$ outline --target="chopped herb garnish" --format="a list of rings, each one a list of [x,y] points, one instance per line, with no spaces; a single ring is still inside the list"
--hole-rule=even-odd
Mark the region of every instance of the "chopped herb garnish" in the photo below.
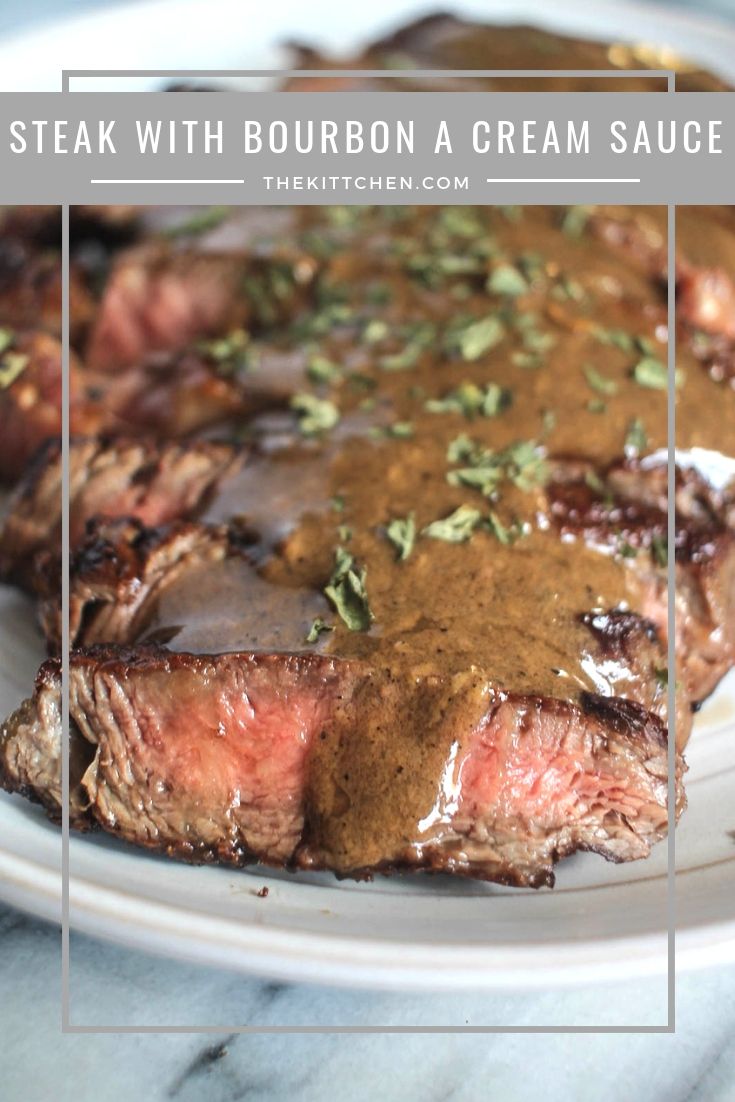
[[[461,543],[469,539],[481,521],[482,515],[480,511],[468,505],[461,505],[451,514],[444,518],[433,522],[422,530],[422,534],[430,538],[452,543]]]
[[[583,368],[588,385],[596,392],[607,396],[612,396],[617,393],[618,387],[616,382],[603,376],[592,365],[588,365]]]
[[[470,418],[479,414],[486,417],[493,417],[509,407],[512,401],[512,392],[496,383],[489,383],[482,387],[470,382],[464,382],[441,399],[430,399],[425,404],[426,411],[433,413],[460,413]]]
[[[490,293],[511,297],[516,297],[527,292],[529,288],[527,281],[518,269],[509,264],[501,264],[492,271],[486,282],[486,288]]]
[[[648,445],[648,439],[643,423],[639,418],[635,418],[629,425],[625,441],[625,453],[630,457],[638,455],[646,449]]]
[[[568,236],[576,239],[581,237],[586,227],[589,217],[589,210],[586,206],[575,205],[567,208],[561,220],[561,229]]]
[[[667,688],[669,682],[668,669],[666,668],[655,669],[654,673],[657,682],[662,688]]]
[[[523,216],[522,208],[516,205],[503,205],[498,208],[507,222],[516,223],[520,222]]]
[[[331,383],[336,381],[341,378],[341,373],[340,368],[326,357],[320,355],[316,355],[310,358],[307,367],[307,374],[310,379],[317,383]]]
[[[594,335],[599,342],[605,345],[615,347],[624,352],[629,353],[635,351],[636,345],[636,338],[632,335],[623,330],[617,329],[607,329],[600,326],[596,326],[593,331]]]
[[[477,211],[471,207],[448,206],[440,209],[438,219],[441,227],[448,233],[454,236],[463,237],[471,239],[483,234],[484,227]]]
[[[3,327],[0,330],[0,355],[2,355],[12,344],[15,338],[13,330]]]
[[[391,437],[397,439],[409,439],[413,437],[414,433],[413,423],[407,422],[396,422],[388,426],[372,426],[369,430],[369,435],[377,439],[387,437]]]
[[[357,572],[352,554],[340,546],[335,551],[335,567],[328,583],[324,590],[325,595],[332,604],[340,617],[351,631],[364,631],[368,629],[374,617],[369,605],[365,586],[366,574],[365,568]]]
[[[352,538],[352,530],[349,526],[345,525],[340,525],[337,530],[339,538],[341,542],[349,542]]]
[[[559,277],[558,283],[551,289],[551,296],[560,301],[568,301],[581,302],[585,297],[585,292],[583,287],[579,282],[563,275]]]
[[[414,547],[416,532],[414,514],[410,513],[406,518],[396,518],[389,523],[386,528],[386,536],[395,548],[397,552],[398,561],[405,561],[410,555]]]
[[[447,459],[449,462],[456,463],[468,461],[473,457],[476,449],[474,444],[470,437],[463,432],[450,442],[447,451]]]
[[[501,320],[495,315],[490,315],[482,319],[466,322],[451,327],[445,338],[445,348],[450,352],[458,351],[462,358],[467,361],[474,361],[497,345],[503,338],[505,334],[505,329]]]
[[[602,496],[606,495],[607,491],[606,485],[596,471],[590,469],[585,472],[584,480],[586,485],[596,493]]]
[[[30,362],[30,357],[24,354],[15,352],[6,352],[0,361],[0,389],[7,389],[19,378]]]
[[[331,500],[331,506],[334,511],[340,513],[344,511],[345,505],[345,498],[341,495],[335,495]]]
[[[606,412],[607,408],[606,402],[602,399],[596,398],[597,399],[592,399],[587,402],[587,407],[588,411],[597,414],[602,414]]]
[[[212,206],[193,215],[184,222],[168,227],[164,231],[164,236],[171,237],[190,236],[200,234],[216,228],[227,218],[230,212],[230,208],[226,206]]]
[[[543,412],[542,419],[543,436],[546,437],[555,429],[557,422],[557,418],[554,410],[548,409]]]
[[[488,528],[501,544],[508,546],[513,545],[524,533],[522,526],[517,521],[511,527],[506,527],[500,520],[495,512],[490,510],[487,521]]]
[[[637,549],[632,545],[621,535],[618,539],[617,551],[623,559],[628,559],[637,557]]]
[[[306,637],[306,643],[313,643],[317,641],[320,635],[325,632],[331,632],[334,628],[321,618],[317,616],[314,620]]]
[[[448,473],[447,480],[453,485],[464,485],[478,490],[486,496],[491,496],[504,478],[508,480],[525,492],[545,483],[548,476],[548,467],[535,441],[519,441],[498,452],[477,447],[461,436],[450,447],[450,461],[470,462],[468,466]]]
[[[216,364],[220,374],[228,374],[233,373],[240,369],[246,369],[252,366],[251,359],[250,336],[244,329],[237,329],[223,337],[198,342],[197,349],[205,356]]]
[[[546,352],[556,343],[556,339],[553,334],[546,332],[542,332],[533,328],[527,328],[523,330],[522,339],[524,346],[528,351],[539,354]]]
[[[290,406],[299,416],[299,429],[305,436],[312,436],[327,431],[332,428],[338,423],[340,416],[338,409],[332,402],[318,398],[308,393],[299,393],[292,396]]]
[[[362,338],[365,343],[370,344],[375,344],[387,338],[390,332],[387,323],[380,319],[372,319],[366,325],[362,333]]]
[[[412,333],[406,345],[401,351],[381,357],[378,364],[384,371],[393,372],[407,370],[414,367],[422,353],[431,343],[435,335],[435,328],[433,324],[422,324],[412,327]]]
[[[542,365],[543,361],[542,356],[537,352],[519,350],[511,354],[511,361],[514,365],[525,369],[532,370],[538,369]]]
[[[663,390],[667,389],[668,376],[667,367],[660,361],[653,357],[644,357],[635,366],[633,370],[633,378],[638,385],[650,389]]]
[[[668,563],[668,540],[664,537],[657,535],[653,535],[651,542],[651,552],[654,560],[657,565],[662,567],[666,567]]]

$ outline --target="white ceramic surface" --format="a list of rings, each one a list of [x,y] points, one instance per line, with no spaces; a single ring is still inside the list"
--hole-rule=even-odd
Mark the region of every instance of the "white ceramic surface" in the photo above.
[[[329,876],[284,875],[191,868],[147,856],[102,837],[71,839],[71,924],[80,929],[154,951],[289,979],[391,988],[533,988],[664,972],[666,967],[666,847],[660,847],[648,862],[616,867],[588,854],[560,865],[556,891],[529,892],[421,877],[379,881],[370,885],[338,883]],[[145,7],[114,10],[0,44],[0,77],[4,89],[58,88],[59,62],[68,67],[190,67],[269,66],[286,60],[273,44],[290,36],[317,39],[338,48],[425,9],[425,4],[375,0],[366,10],[319,0],[306,5],[291,2],[253,11],[228,0],[212,0],[193,37],[189,20],[195,5],[187,0],[163,0]],[[735,959],[735,677],[731,677],[702,712],[689,751],[689,808],[676,834],[677,949],[679,967],[696,967]],[[503,19],[523,19],[591,35],[655,40],[680,49],[726,74],[735,67],[735,32],[712,23],[638,5],[568,3],[558,12],[542,2],[513,4],[475,1],[460,5],[462,11]],[[0,797],[0,896],[46,917],[58,918],[60,905],[60,835],[37,810],[17,798]],[[0,711],[5,713],[28,693],[42,651],[28,603],[9,591],[0,589]],[[256,894],[267,883],[267,899]],[[145,35],[138,25],[144,11]]]

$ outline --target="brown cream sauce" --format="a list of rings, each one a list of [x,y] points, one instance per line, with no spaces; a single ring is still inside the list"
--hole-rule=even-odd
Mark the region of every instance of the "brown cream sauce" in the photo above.
[[[364,664],[374,675],[362,681],[313,752],[309,811],[320,843],[338,869],[365,866],[436,837],[451,814],[462,749],[486,712],[492,692],[508,690],[575,701],[582,690],[635,698],[636,671],[606,657],[579,616],[588,611],[641,607],[637,578],[623,559],[559,537],[548,527],[543,485],[520,488],[504,478],[491,500],[476,489],[449,484],[446,474],[463,464],[447,460],[448,447],[461,433],[495,453],[519,441],[534,441],[541,456],[582,456],[603,466],[621,455],[633,420],[643,422],[648,453],[667,446],[667,391],[641,386],[633,371],[644,357],[667,363],[666,289],[658,277],[581,227],[572,234],[560,208],[487,209],[450,216],[436,208],[393,213],[384,209],[340,214],[304,210],[302,241],[319,242],[325,253],[321,308],[296,317],[291,330],[261,344],[256,386],[267,391],[269,359],[288,366],[293,388],[334,404],[340,414],[337,426],[305,439],[289,411],[267,413],[242,429],[257,443],[254,458],[213,504],[207,519],[237,517],[253,535],[248,558],[192,573],[163,593],[149,629],[180,650],[314,651]],[[677,444],[735,454],[735,395],[711,380],[683,343],[678,349]],[[349,630],[323,595],[340,545],[366,573],[366,590],[374,619],[368,631]],[[465,543],[447,543],[420,533],[462,505],[494,513],[504,526],[522,525],[524,535],[508,547],[489,530],[478,528]],[[462,384],[500,386],[511,402],[495,416],[426,410],[426,401],[441,400]],[[476,354],[446,342],[453,325],[492,316],[498,321],[497,341]],[[412,553],[402,562],[385,534],[389,522],[413,514],[417,534]],[[485,288],[488,276],[510,268],[523,277],[512,294]],[[636,212],[665,248],[665,210]],[[712,221],[704,219],[718,262],[735,261]],[[336,366],[333,379],[316,383],[307,372],[316,357]],[[686,213],[681,239],[694,242],[699,259],[709,254]],[[308,629],[317,616],[332,628],[307,644]],[[394,424],[410,426],[410,436],[389,436]]]

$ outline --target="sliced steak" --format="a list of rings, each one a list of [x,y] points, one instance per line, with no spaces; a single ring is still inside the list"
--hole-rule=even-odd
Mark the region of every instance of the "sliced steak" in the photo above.
[[[692,702],[702,701],[735,662],[735,532],[728,522],[721,495],[717,494],[694,469],[677,468],[676,530],[676,638],[679,672]],[[552,518],[564,535],[580,537],[592,545],[621,555],[643,583],[641,612],[653,622],[664,640],[668,633],[667,541],[666,466],[644,466],[625,462],[613,465],[602,480],[579,468],[573,477],[556,477],[549,485]]]
[[[249,253],[180,251],[163,245],[142,247],[123,254],[110,274],[87,347],[86,360],[91,368],[108,371],[140,363],[156,352],[176,352],[198,340],[252,325],[271,324],[292,313],[302,288],[310,282],[316,269],[313,261],[299,254],[259,257]]]
[[[70,542],[75,547],[83,537],[87,522],[95,516],[108,517],[132,516],[154,525],[193,515],[203,508],[215,487],[238,468],[245,458],[242,449],[208,442],[186,444],[158,443],[147,441],[131,441],[73,440],[70,453]],[[39,565],[39,552],[55,559],[61,535],[61,447],[54,441],[42,453],[15,492],[0,537],[0,577],[34,589]]]
[[[0,334],[5,346],[0,356],[0,483],[14,484],[44,443],[61,435],[62,359],[61,345],[56,337],[42,330],[20,330],[3,329]],[[109,415],[74,354],[70,355],[70,420],[72,433],[89,435],[102,429]]]
[[[46,663],[37,676],[33,698],[24,702],[0,727],[0,785],[9,791],[16,792],[42,804],[53,820],[60,821],[62,805],[61,760],[61,696],[59,663],[54,660]],[[91,823],[85,809],[88,801],[80,780],[93,756],[85,742],[76,733],[71,743],[69,784],[70,800],[70,821],[77,829],[84,829]]]
[[[643,858],[666,831],[667,736],[660,720],[635,703],[585,693],[578,704],[496,691],[478,694],[472,727],[460,731],[465,705],[455,708],[456,688],[441,678],[420,679],[410,690],[379,670],[318,655],[187,655],[150,648],[102,648],[73,655],[70,687],[72,721],[96,753],[82,780],[89,818],[126,840],[194,862],[217,861],[240,865],[253,860],[294,868],[328,868],[353,877],[394,869],[444,871],[520,885],[552,884],[555,860],[578,849],[592,849],[615,861]],[[49,663],[39,679],[36,695],[3,727],[2,782],[8,790],[43,789],[47,775],[28,761],[27,744],[59,741],[58,710],[49,707],[48,686],[57,669]],[[389,723],[394,708],[403,712],[407,690],[415,703],[415,727],[395,741],[389,753],[370,734],[370,724]],[[423,778],[427,757],[434,763],[436,783],[427,788]],[[57,780],[48,785],[47,804],[58,800]],[[431,704],[446,699],[439,726]],[[684,804],[677,768],[677,815]],[[54,761],[53,749],[45,749],[44,761]]]

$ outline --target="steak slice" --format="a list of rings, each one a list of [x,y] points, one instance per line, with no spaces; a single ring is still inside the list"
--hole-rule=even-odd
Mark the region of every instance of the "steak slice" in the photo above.
[[[5,328],[1,332],[5,347],[0,355],[0,483],[12,484],[17,481],[33,457],[47,441],[61,435],[62,351],[58,338],[43,330],[13,330]],[[89,435],[103,428],[107,415],[104,404],[89,386],[88,381],[74,354],[70,358],[70,416],[72,433]],[[1,385],[4,374],[7,385]]]
[[[667,830],[667,736],[661,720],[632,702],[584,693],[580,702],[518,696],[498,690],[477,692],[471,725],[465,729],[464,689],[432,676],[407,687],[383,671],[321,655],[175,654],[153,647],[130,649],[109,647],[76,652],[71,659],[70,712],[79,736],[94,748],[94,759],[84,774],[74,808],[88,804],[88,817],[126,840],[191,861],[241,865],[254,860],[294,868],[329,868],[344,876],[365,876],[374,871],[444,871],[518,885],[552,885],[554,861],[578,849],[591,849],[616,862],[643,857]],[[48,783],[48,763],[58,759],[59,721],[48,695],[59,668],[53,661],[44,667],[34,696],[2,728],[2,784],[8,791],[37,791],[52,807],[58,804],[58,780]],[[415,707],[415,723],[387,748],[365,725],[390,722],[393,709],[404,709],[407,690]],[[435,764],[434,785],[427,789],[412,767],[429,756]],[[423,726],[438,698],[448,701],[439,725]],[[43,762],[27,753],[28,740],[45,747]],[[677,760],[677,815],[684,807]]]
[[[61,761],[61,696],[59,663],[54,660],[43,665],[37,675],[33,699],[26,700],[0,727],[0,786],[42,804],[53,821],[60,821],[62,804]],[[86,812],[87,797],[81,785],[81,778],[92,758],[89,747],[76,736],[71,743],[69,784],[70,796],[70,822],[78,829],[86,829],[90,822]]]
[[[312,259],[295,252],[281,256],[258,256],[250,253],[178,251],[163,245],[148,245],[123,253],[110,274],[87,345],[86,361],[93,370],[110,371],[144,362],[153,352],[176,352],[205,337],[219,337],[224,333],[244,327],[268,325],[289,316],[317,269]]]
[[[696,703],[703,700],[732,666],[735,659],[735,533],[728,519],[726,501],[692,468],[677,467],[675,570],[678,677],[682,678],[690,699]],[[549,484],[550,514],[564,536],[579,536],[594,546],[622,554],[643,583],[641,612],[654,623],[664,641],[668,633],[666,466],[643,464],[624,462],[612,465],[603,477],[590,478],[590,467],[568,468],[569,477],[557,477]]]
[[[245,456],[241,448],[208,442],[181,444],[122,440],[114,441],[79,439],[72,442],[70,454],[70,540],[73,548],[82,539],[88,520],[94,517],[135,516],[153,525],[196,514],[203,507],[215,486],[238,468]],[[39,552],[55,562],[61,535],[61,447],[55,440],[45,449],[16,490],[0,536],[0,577],[32,589],[38,587]]]

